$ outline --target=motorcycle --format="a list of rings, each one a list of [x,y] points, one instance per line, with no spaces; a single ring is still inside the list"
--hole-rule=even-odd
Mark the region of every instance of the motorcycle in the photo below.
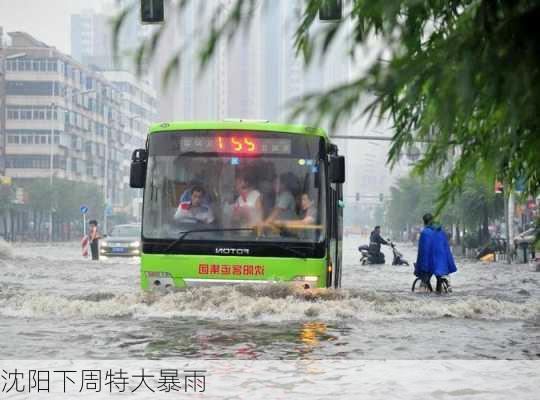
[[[385,258],[383,253],[380,253],[380,257],[377,257],[369,253],[369,245],[361,245],[358,249],[361,254],[361,258],[360,261],[361,265],[378,265],[385,264]],[[405,259],[402,253],[398,250],[393,242],[389,242],[393,252],[393,256],[392,265],[397,266],[405,265],[407,266],[410,264]]]

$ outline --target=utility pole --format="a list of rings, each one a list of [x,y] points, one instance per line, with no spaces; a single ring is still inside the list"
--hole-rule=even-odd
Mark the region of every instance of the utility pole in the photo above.
[[[508,263],[511,263],[511,255],[514,249],[513,243],[514,233],[514,219],[515,203],[515,199],[512,191],[510,188],[508,199],[508,219],[507,223],[508,227],[508,232],[509,236],[508,237]]]
[[[54,208],[53,195],[54,190],[53,189],[54,162],[54,138],[55,118],[54,120],[55,110],[56,106],[54,97],[55,95],[55,76],[51,83],[51,95],[52,99],[51,106],[51,121],[50,144],[50,197],[50,201],[49,226],[49,244],[52,245],[53,225],[53,212]]]
[[[110,129],[106,129],[105,146],[105,164],[104,185],[105,201],[103,230],[106,235],[108,232],[108,214],[109,210],[108,209],[110,205],[108,197],[108,178],[109,170],[108,172],[109,156],[109,133]]]
[[[514,197],[512,192],[510,183],[505,183],[505,188],[508,192],[508,196],[505,195],[504,201],[506,229],[505,233],[507,240],[506,253],[507,251],[507,263],[511,264],[512,255],[513,251],[513,243],[514,231],[513,229],[514,211],[515,206],[514,201]]]

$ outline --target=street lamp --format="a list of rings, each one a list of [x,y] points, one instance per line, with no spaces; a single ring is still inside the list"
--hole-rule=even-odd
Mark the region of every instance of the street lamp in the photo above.
[[[53,215],[54,211],[53,194],[54,192],[53,187],[54,165],[54,141],[55,117],[56,104],[54,100],[55,96],[55,77],[53,77],[51,84],[51,97],[53,100],[51,103],[51,121],[50,144],[50,174],[49,178],[50,182],[50,192],[51,200],[49,218],[49,245],[52,246],[53,224]]]

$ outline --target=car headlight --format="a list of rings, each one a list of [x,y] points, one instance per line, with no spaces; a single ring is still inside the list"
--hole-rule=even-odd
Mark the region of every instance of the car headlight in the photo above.
[[[133,247],[139,247],[140,245],[140,241],[134,241],[130,243],[130,246]]]

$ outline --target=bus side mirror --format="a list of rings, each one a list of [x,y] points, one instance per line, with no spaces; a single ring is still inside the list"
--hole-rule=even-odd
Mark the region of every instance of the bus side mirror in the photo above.
[[[341,184],[345,182],[345,160],[344,156],[339,156],[335,157],[332,157],[330,163],[330,179],[332,183],[337,183]]]
[[[146,169],[147,163],[147,153],[145,149],[138,149],[133,152],[131,165],[130,172],[130,187],[135,188],[143,188],[145,184]]]

